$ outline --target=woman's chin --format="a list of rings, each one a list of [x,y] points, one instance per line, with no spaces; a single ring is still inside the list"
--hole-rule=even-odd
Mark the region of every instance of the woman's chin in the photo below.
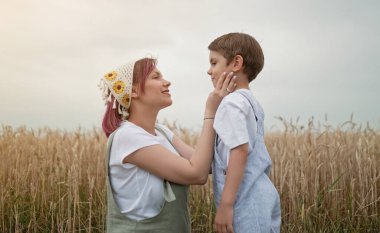
[[[172,105],[172,101],[170,98],[170,101],[166,101],[162,108],[164,108],[168,107]]]

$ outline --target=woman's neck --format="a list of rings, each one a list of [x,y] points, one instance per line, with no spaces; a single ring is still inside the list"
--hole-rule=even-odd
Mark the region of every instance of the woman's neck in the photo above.
[[[145,109],[146,110],[138,109],[133,109],[128,119],[128,121],[129,121],[138,126],[142,128],[149,133],[153,135],[155,135],[155,124],[157,120],[158,111],[151,110]]]

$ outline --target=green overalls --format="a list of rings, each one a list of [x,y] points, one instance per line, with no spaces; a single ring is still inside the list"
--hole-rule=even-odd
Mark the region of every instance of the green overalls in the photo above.
[[[127,216],[121,213],[114,199],[109,174],[109,160],[113,137],[116,131],[112,134],[111,134],[108,140],[106,155],[107,189],[107,212],[106,231],[109,233],[190,233],[190,218],[187,204],[188,190],[188,186],[172,183],[167,181],[163,181],[165,202],[163,207],[158,215],[151,218],[138,221],[127,218]],[[164,132],[160,128],[155,127],[159,131],[170,141]]]

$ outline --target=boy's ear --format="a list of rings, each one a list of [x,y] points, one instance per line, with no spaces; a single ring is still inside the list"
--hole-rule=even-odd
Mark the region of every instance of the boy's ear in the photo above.
[[[232,61],[233,65],[232,70],[235,72],[237,72],[242,69],[243,65],[243,57],[240,55],[236,55],[233,59]]]

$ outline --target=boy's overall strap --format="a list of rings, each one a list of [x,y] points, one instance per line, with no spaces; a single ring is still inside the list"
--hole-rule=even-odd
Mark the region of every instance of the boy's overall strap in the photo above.
[[[258,117],[256,115],[256,111],[257,113],[255,106],[252,101],[252,100],[248,95],[248,94],[242,91],[243,92],[235,92],[240,94],[242,95],[247,99],[251,106],[253,113],[255,117],[256,122],[258,123]],[[257,140],[255,139],[253,143],[252,144],[252,151],[255,145]],[[259,131],[259,127],[257,127],[256,133],[260,132]]]
[[[237,91],[236,93],[238,93],[242,95],[247,99],[251,106],[253,110],[254,115],[257,123],[258,119],[255,113],[255,109],[254,104],[253,104],[251,99],[245,92],[241,92]]]

